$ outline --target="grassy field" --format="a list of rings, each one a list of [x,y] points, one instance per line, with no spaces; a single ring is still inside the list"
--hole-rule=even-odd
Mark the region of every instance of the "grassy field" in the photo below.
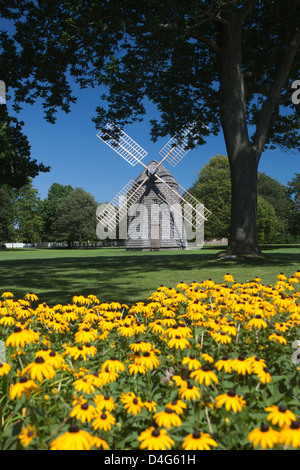
[[[238,282],[244,282],[258,275],[265,284],[274,284],[276,275],[282,271],[289,277],[300,268],[300,246],[284,247],[270,247],[263,251],[263,257],[245,259],[241,261],[221,261],[218,255],[223,247],[205,247],[201,250],[160,252],[126,252],[123,248],[77,249],[37,249],[9,250],[0,253],[0,291],[12,291],[16,297],[23,298],[26,293],[33,292],[37,294],[40,300],[49,304],[71,302],[72,296],[94,294],[103,302],[117,301],[129,304],[139,301],[145,301],[147,297],[161,285],[174,288],[181,280],[189,283],[195,280],[199,282],[210,278],[217,282],[222,282],[224,273],[230,272]]]

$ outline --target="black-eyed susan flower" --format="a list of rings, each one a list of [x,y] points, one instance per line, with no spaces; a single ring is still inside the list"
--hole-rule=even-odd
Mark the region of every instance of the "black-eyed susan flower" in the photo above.
[[[99,378],[101,381],[102,385],[114,382],[119,378],[119,376],[116,372],[110,371],[109,371],[107,367],[105,368],[101,369],[99,373]]]
[[[283,405],[278,406],[274,405],[265,408],[265,411],[269,412],[269,413],[266,420],[271,421],[272,425],[278,425],[279,427],[288,426],[290,425],[292,421],[296,421],[296,417],[294,413],[285,406]]]
[[[176,335],[175,337],[171,338],[168,342],[168,347],[171,348],[179,349],[184,350],[185,348],[189,348],[191,347],[190,343],[187,338],[184,337],[180,335]]]
[[[112,426],[115,425],[116,419],[110,412],[106,411],[105,412],[99,413],[96,416],[92,424],[93,428],[96,430],[101,429],[99,430],[107,431],[111,430]]]
[[[228,356],[224,356],[219,360],[215,363],[215,366],[218,371],[219,371],[223,370],[228,373],[231,373],[232,369],[231,359],[228,358]]]
[[[212,446],[213,447],[217,447],[218,446],[217,442],[213,439],[209,433],[201,432],[197,430],[192,433],[188,434],[184,439],[182,444],[182,448],[185,450],[210,450]]]
[[[76,342],[81,343],[88,343],[97,339],[98,333],[97,329],[93,329],[87,326],[86,326],[82,328],[77,332],[76,331],[74,338]]]
[[[186,408],[187,410],[187,405],[183,400],[179,399],[174,399],[173,401],[166,404],[166,408],[169,408],[179,415],[183,413]]]
[[[230,344],[232,340],[232,338],[224,332],[222,331],[218,332],[212,333],[212,336],[214,340],[218,343],[225,344]]]
[[[92,447],[96,447],[96,448],[105,450],[109,450],[109,446],[107,442],[103,437],[99,436],[94,436],[93,441],[93,443]]]
[[[246,401],[244,400],[243,396],[239,396],[236,392],[232,391],[222,394],[218,395],[215,399],[216,407],[219,408],[225,405],[226,410],[228,411],[232,410],[235,413],[242,411],[243,407],[246,405]]]
[[[187,365],[189,370],[198,369],[201,367],[201,362],[193,355],[189,355],[191,356],[184,357],[182,360],[182,365]]]
[[[266,367],[264,367],[260,369],[255,370],[257,371],[255,372],[260,381],[265,384],[268,383],[270,383],[272,379],[268,368]]]
[[[150,413],[152,412],[156,412],[157,407],[157,403],[155,401],[151,400],[145,400],[147,401],[143,402],[143,407],[147,409]]]
[[[190,375],[194,380],[200,384],[204,383],[208,386],[209,385],[213,382],[218,384],[218,379],[215,373],[215,372],[212,371],[208,365],[204,365],[202,368],[195,371],[192,371]]]
[[[119,373],[119,372],[123,372],[125,371],[125,367],[123,363],[120,361],[114,356],[111,357],[111,358],[107,360],[102,364],[101,369],[106,369],[110,372]]]
[[[87,422],[89,423],[92,421],[96,414],[96,408],[88,403],[87,401],[83,401],[85,402],[80,402],[72,409],[70,413],[70,417],[73,417],[79,420],[83,423]]]
[[[81,377],[79,378],[73,382],[73,385],[76,391],[81,392],[87,393],[88,394],[93,393],[95,392],[95,388],[91,380],[87,380],[89,379],[85,377]]]
[[[155,421],[159,427],[165,427],[169,429],[173,426],[181,426],[182,422],[181,418],[170,408],[166,407],[164,410],[159,412],[155,413],[153,417]]]
[[[234,279],[232,275],[228,273],[223,276],[224,282],[228,282],[233,283],[234,281]]]
[[[9,326],[15,325],[16,321],[14,317],[8,314],[6,315],[4,315],[0,320],[0,325]]]
[[[135,362],[128,365],[128,368],[130,375],[134,375],[139,373],[142,374],[146,374],[148,369],[145,366]]]
[[[252,328],[252,327],[256,329],[267,328],[268,326],[268,325],[264,318],[263,319],[261,315],[256,315],[247,323],[247,327]]]
[[[157,429],[154,427],[150,427],[144,431],[139,435],[138,440],[141,443],[139,447],[140,449],[153,450],[164,450],[172,448],[174,444],[173,440],[167,433],[166,429]]]
[[[279,440],[278,438],[279,443],[284,445],[288,447],[291,446],[294,448],[296,448],[300,447],[300,422],[297,420],[293,420],[289,425],[285,426],[280,430],[279,435]]]
[[[238,373],[239,374],[243,375],[250,374],[252,373],[252,369],[251,360],[246,359],[243,355],[239,355],[239,356],[231,361],[232,369]]]
[[[10,364],[6,363],[0,363],[0,377],[1,377],[8,374],[10,371],[12,366]]]
[[[9,292],[10,291],[5,291],[7,292],[2,293],[1,297],[5,299],[12,299],[14,297],[13,293]]]
[[[23,446],[28,447],[28,446],[35,437],[37,436],[37,432],[35,427],[30,425],[26,425],[28,426],[22,428],[21,432],[18,436],[18,438]]]
[[[149,352],[153,349],[153,345],[149,342],[140,340],[142,341],[136,341],[136,342],[129,345],[129,349],[135,352],[144,352],[148,351]]]
[[[39,390],[37,385],[33,380],[29,379],[25,376],[21,376],[19,382],[15,384],[11,384],[9,388],[9,395],[11,400],[15,400],[13,399],[18,398],[20,399],[23,395],[29,398],[31,394],[31,391],[35,391]]]
[[[254,448],[261,446],[262,449],[272,448],[278,443],[279,437],[279,433],[275,430],[264,423],[262,423],[261,426],[254,429],[248,434],[248,440],[253,443]]]
[[[89,433],[87,431],[81,430],[77,424],[71,424],[67,432],[66,432],[53,441],[50,445],[50,450],[90,450],[94,443],[94,437]]]
[[[140,397],[136,396],[134,392],[130,392],[126,394],[124,393],[120,396],[120,401],[123,402],[124,408],[126,409],[127,413],[132,413],[130,414],[136,415],[140,413],[143,407],[143,403]]]
[[[24,348],[26,344],[27,345],[31,344],[35,339],[34,336],[28,329],[24,328],[24,329],[18,326],[15,326],[13,333],[10,334],[7,339],[5,343],[6,347],[11,346],[16,348],[19,347]]]
[[[108,395],[96,395],[93,400],[96,406],[96,409],[101,411],[104,409],[106,409],[108,411],[113,411],[115,408],[115,403],[113,397]]]
[[[135,335],[135,331],[134,327],[130,324],[128,323],[124,323],[124,324],[118,327],[118,332],[124,337],[131,337]]]
[[[152,370],[157,367],[158,367],[160,363],[159,359],[155,353],[156,352],[151,351],[147,351],[140,355],[139,358],[134,361],[138,364],[143,366],[147,368],[148,369]]]
[[[32,380],[39,380],[37,381],[42,382],[46,379],[52,379],[56,374],[56,372],[53,366],[45,361],[42,356],[38,356],[35,361],[29,364],[23,369],[22,374],[22,375],[26,375],[28,374]]]
[[[24,298],[24,299],[29,301],[32,302],[37,301],[39,300],[37,295],[32,292],[30,292],[26,294]]]
[[[180,397],[180,398],[188,400],[188,401],[195,400],[200,398],[200,389],[191,383],[190,382],[186,382],[183,386],[180,387],[178,392]]]
[[[287,342],[285,338],[278,332],[275,332],[269,336],[268,337],[269,340],[278,343],[285,345]]]

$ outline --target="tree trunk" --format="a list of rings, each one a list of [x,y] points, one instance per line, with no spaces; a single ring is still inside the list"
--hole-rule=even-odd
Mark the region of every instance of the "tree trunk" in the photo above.
[[[230,159],[231,179],[231,219],[230,234],[227,252],[231,254],[243,254],[260,255],[261,253],[257,241],[257,183],[258,179],[257,170],[258,165],[256,153],[249,145],[248,150],[243,150],[234,159]]]
[[[229,8],[226,14],[225,22],[220,29],[220,47],[223,51],[219,56],[220,93],[220,117],[226,145],[231,171],[231,224],[229,242],[227,252],[233,254],[246,254],[259,255],[260,251],[257,242],[257,231],[256,227],[257,221],[257,169],[260,156],[254,146],[250,144],[247,126],[244,81],[242,69],[241,30],[241,22],[238,12],[233,11]]]

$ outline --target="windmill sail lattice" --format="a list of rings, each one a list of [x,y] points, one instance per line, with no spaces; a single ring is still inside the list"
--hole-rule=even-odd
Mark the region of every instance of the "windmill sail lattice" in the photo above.
[[[140,179],[135,180],[130,180],[114,198],[97,216],[98,221],[110,230],[113,230],[128,213],[131,206],[145,199],[145,195],[154,192],[159,198],[162,201],[180,214],[184,220],[196,230],[206,221],[211,212],[206,208],[186,190],[167,172],[172,179],[163,177],[167,170],[161,171],[165,161],[174,167],[185,157],[189,150],[188,145],[188,134],[193,131],[194,126],[192,125],[183,130],[181,137],[173,136],[159,152],[162,158],[160,162],[153,161],[147,166],[142,160],[149,153],[145,150],[123,131],[114,124],[107,124],[104,129],[98,132],[97,136],[131,165],[134,166],[138,163],[144,167],[144,171]]]

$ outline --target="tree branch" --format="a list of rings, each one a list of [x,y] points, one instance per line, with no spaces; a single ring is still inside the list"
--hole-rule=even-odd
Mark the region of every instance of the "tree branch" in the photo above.
[[[249,14],[253,7],[257,4],[259,0],[248,0],[244,6],[240,9],[240,14],[241,22],[243,23],[246,18]]]
[[[280,100],[281,92],[288,77],[295,56],[300,46],[300,31],[298,30],[291,41],[284,57],[276,79],[270,90],[269,95],[266,100],[261,109],[258,120],[256,131],[253,138],[253,143],[259,154],[262,152],[266,139],[271,117],[275,108],[278,104]]]

